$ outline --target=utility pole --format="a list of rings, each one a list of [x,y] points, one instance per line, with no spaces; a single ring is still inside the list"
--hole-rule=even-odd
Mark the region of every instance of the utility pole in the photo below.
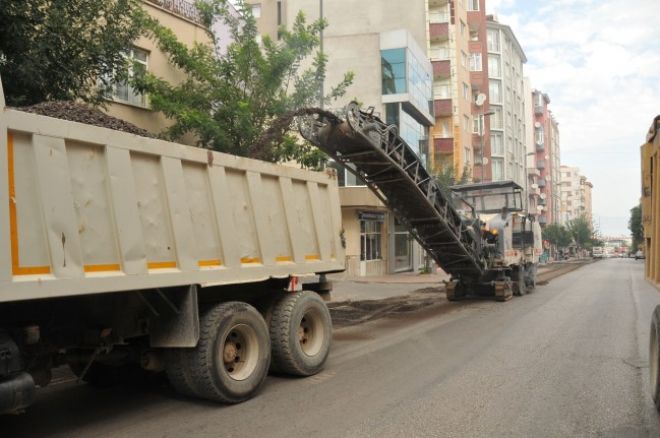
[[[323,77],[321,78],[320,89],[320,108],[323,109],[324,107],[324,83],[325,71]],[[320,54],[322,58],[324,55],[324,35],[323,24],[320,30]],[[323,22],[324,17],[323,10],[323,0],[319,0],[320,21]]]

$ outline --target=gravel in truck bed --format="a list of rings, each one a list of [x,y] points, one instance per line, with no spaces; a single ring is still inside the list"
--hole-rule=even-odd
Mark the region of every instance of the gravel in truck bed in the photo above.
[[[52,101],[48,102],[44,102],[30,106],[13,108],[20,111],[76,122],[102,127],[134,134],[145,137],[156,138],[153,134],[128,122],[106,114],[95,108],[79,103],[67,101]]]

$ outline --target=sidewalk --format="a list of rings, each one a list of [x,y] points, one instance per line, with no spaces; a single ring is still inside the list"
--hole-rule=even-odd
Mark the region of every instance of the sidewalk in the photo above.
[[[409,272],[379,276],[361,277],[349,277],[344,273],[328,275],[328,279],[333,282],[332,301],[347,301],[376,300],[407,295],[419,289],[431,287],[439,287],[443,285],[443,281],[447,280],[451,277],[439,269],[438,272],[433,274],[421,274]]]

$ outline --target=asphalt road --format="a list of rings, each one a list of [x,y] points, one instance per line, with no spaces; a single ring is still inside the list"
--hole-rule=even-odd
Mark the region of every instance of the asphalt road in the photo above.
[[[656,437],[660,436],[660,416],[655,412],[648,393],[647,358],[648,327],[653,307],[660,302],[660,294],[643,282],[641,262],[627,259],[611,259],[588,265],[539,287],[534,294],[502,303],[481,300],[456,304],[443,302],[422,311],[337,330],[333,349],[325,372],[307,379],[270,377],[259,397],[237,406],[221,406],[179,398],[165,384],[141,388],[118,388],[98,390],[64,382],[43,391],[37,404],[22,416],[0,418],[0,437],[43,436],[80,437],[404,437]]]

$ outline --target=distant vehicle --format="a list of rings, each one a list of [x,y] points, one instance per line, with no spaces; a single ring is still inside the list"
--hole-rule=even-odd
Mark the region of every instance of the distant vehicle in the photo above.
[[[638,250],[635,254],[634,258],[636,259],[634,260],[645,259],[645,257],[644,253],[640,250]]]
[[[604,247],[600,246],[596,247],[595,246],[592,250],[592,257],[595,259],[601,259],[605,257],[605,251]]]

